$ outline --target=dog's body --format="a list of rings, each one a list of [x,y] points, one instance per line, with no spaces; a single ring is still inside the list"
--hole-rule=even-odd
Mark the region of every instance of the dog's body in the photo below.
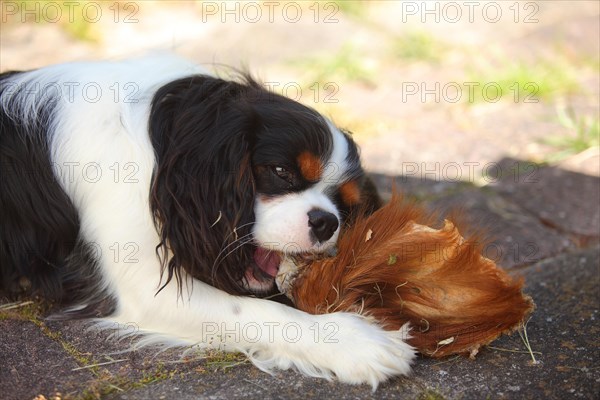
[[[173,57],[153,57],[129,62],[65,64],[28,72],[6,73],[0,76],[0,158],[2,168],[0,196],[2,284],[9,293],[24,291],[75,305],[65,315],[93,316],[100,302],[109,297],[115,305],[104,321],[136,325],[149,339],[174,344],[203,346],[243,352],[262,370],[295,368],[308,375],[376,385],[390,376],[407,373],[415,351],[403,341],[407,331],[387,332],[361,316],[349,313],[310,315],[284,305],[246,295],[271,293],[281,253],[320,253],[332,250],[341,226],[354,209],[376,209],[378,200],[360,165],[357,149],[350,137],[309,108],[266,91],[249,78],[240,83],[211,77],[187,62]]]

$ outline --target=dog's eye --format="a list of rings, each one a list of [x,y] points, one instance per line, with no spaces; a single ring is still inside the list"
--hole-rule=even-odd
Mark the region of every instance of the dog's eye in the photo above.
[[[276,166],[272,167],[273,172],[280,178],[291,184],[293,183],[294,177],[292,173],[283,167],[279,166]]]

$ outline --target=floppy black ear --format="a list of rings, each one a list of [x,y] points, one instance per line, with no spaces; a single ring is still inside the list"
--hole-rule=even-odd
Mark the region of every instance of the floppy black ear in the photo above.
[[[161,88],[154,97],[150,123],[150,132],[157,159],[152,185],[150,203],[161,239],[157,251],[163,263],[163,271],[169,272],[165,284],[175,276],[181,286],[181,267],[193,276],[221,289],[237,294],[244,291],[242,283],[250,252],[239,251],[238,247],[251,242],[255,188],[251,162],[251,151],[259,121],[245,101],[244,93],[249,86],[205,76],[195,76],[173,82]]]
[[[358,186],[359,199],[351,205],[347,205],[343,198],[343,194],[337,202],[339,209],[343,218],[344,225],[344,229],[346,229],[353,225],[357,219],[365,217],[370,215],[377,210],[383,205],[383,202],[372,179],[361,170],[360,174],[355,181]]]
[[[348,171],[346,176],[346,180],[350,184],[342,184],[340,188],[340,192],[336,202],[341,213],[345,220],[345,225],[351,225],[357,217],[371,214],[382,206],[383,202],[372,179],[367,175],[362,166],[360,158],[360,151],[358,146],[352,138],[352,134],[349,130],[341,128],[341,132],[343,133],[348,145],[348,154],[346,158],[348,165]]]
[[[368,175],[365,175],[363,179],[361,192],[362,192],[361,200],[363,204],[364,209],[367,214],[371,214],[382,206],[383,202],[373,181]]]

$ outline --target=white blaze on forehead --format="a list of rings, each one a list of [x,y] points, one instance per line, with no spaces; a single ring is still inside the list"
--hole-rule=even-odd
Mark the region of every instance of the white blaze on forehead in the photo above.
[[[348,168],[347,155],[348,157],[348,143],[346,138],[342,132],[331,122],[328,119],[327,123],[331,133],[333,141],[332,152],[329,159],[325,165],[323,174],[321,180],[312,189],[324,193],[330,186],[337,186],[342,183],[342,179]]]

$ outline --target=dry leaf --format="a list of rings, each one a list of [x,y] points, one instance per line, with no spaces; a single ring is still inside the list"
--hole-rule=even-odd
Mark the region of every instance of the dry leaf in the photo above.
[[[453,337],[451,337],[444,340],[438,342],[439,347],[440,346],[447,345],[453,343],[455,338]]]
[[[476,346],[470,350],[469,353],[469,358],[474,360],[479,351],[479,346]]]
[[[394,265],[397,261],[397,255],[395,254],[390,254],[387,263],[387,265]]]

